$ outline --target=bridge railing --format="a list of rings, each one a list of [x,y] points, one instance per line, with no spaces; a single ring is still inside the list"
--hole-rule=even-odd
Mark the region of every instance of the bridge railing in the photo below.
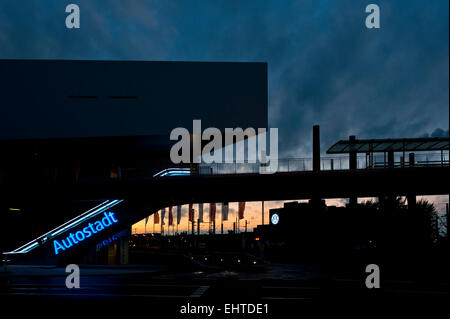
[[[201,164],[200,165],[199,173],[204,175],[215,174],[230,174],[253,173],[259,173],[261,168],[261,163],[257,162],[258,163],[223,163]],[[312,170],[312,158],[291,158],[289,159],[279,159],[276,168],[275,167],[276,172],[287,172],[310,171]],[[348,159],[341,157],[334,158],[321,158],[321,170],[335,170],[348,169]],[[358,168],[363,168],[364,162],[364,158],[358,158]],[[267,171],[271,170],[271,165],[268,165],[263,168]]]
[[[230,174],[253,173],[259,173],[262,165],[258,162],[256,163],[224,163],[200,164],[199,173],[204,175],[217,174]],[[435,153],[421,153],[415,154],[415,159],[414,163],[409,163],[408,158],[405,159],[401,154],[395,154],[393,166],[394,168],[414,166],[449,166],[449,156],[448,151],[442,154],[434,152]],[[288,158],[286,159],[279,159],[276,168],[276,172],[289,172],[312,171],[312,158]],[[369,156],[357,156],[357,169],[367,169],[371,168],[376,169],[389,167],[386,157],[382,154],[375,154],[371,160]],[[322,157],[320,162],[321,170],[344,170],[349,169],[349,161],[348,156],[337,156],[333,157]],[[271,170],[270,165],[263,168],[267,171]]]

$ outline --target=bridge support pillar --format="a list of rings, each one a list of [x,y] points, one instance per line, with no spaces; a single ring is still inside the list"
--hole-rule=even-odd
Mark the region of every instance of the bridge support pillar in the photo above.
[[[119,251],[120,257],[120,264],[128,264],[129,262],[129,240],[131,233],[131,227],[128,231],[126,236],[124,236],[120,237]]]
[[[446,226],[447,230],[446,228],[446,232],[448,235],[448,224],[449,208],[449,203],[446,203]],[[449,201],[450,199],[450,194],[449,196]]]
[[[389,152],[388,150],[388,168],[394,168],[394,153],[391,149]]]
[[[349,136],[350,151],[349,154],[349,169],[352,170],[356,170],[357,168],[357,153],[354,149],[353,151],[353,144],[355,143],[356,139],[356,137],[354,136]],[[349,203],[350,207],[355,207],[357,204],[357,197],[355,196],[350,196],[349,199]]]
[[[415,164],[415,154],[413,153],[409,153],[409,167],[413,167]]]
[[[408,209],[410,210],[414,210],[416,206],[416,194],[413,194],[411,193],[407,195]],[[415,158],[414,153],[409,153],[409,167],[411,167],[415,166]]]

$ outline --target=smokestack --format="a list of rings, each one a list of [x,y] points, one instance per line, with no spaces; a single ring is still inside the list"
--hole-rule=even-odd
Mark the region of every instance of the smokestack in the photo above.
[[[313,171],[320,171],[320,126],[318,125],[314,125],[313,128]]]
[[[352,146],[355,142],[356,141],[356,137],[354,136],[349,136],[350,151],[349,154],[349,169],[357,169],[357,152],[355,151],[353,151],[353,146]]]

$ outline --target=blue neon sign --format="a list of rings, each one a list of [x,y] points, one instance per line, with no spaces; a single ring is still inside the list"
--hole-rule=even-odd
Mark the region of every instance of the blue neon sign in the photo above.
[[[97,251],[99,251],[102,247],[107,246],[114,241],[118,240],[121,236],[121,233],[119,233],[112,236],[107,239],[103,240],[102,242],[98,243],[96,247]]]
[[[93,235],[118,222],[118,220],[114,217],[114,213],[110,212],[105,212],[103,218],[99,220],[89,224],[81,230],[77,231],[75,233],[68,233],[70,235],[60,241],[56,240],[53,241],[54,243],[55,254],[57,255],[60,251],[60,250],[64,251],[92,236]]]

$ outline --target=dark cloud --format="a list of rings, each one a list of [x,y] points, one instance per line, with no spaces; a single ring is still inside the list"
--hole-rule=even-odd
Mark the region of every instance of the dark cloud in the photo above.
[[[447,130],[440,129],[442,128],[438,128],[432,132],[431,137],[449,137],[449,132],[448,128]]]
[[[431,134],[426,133],[420,136],[423,137],[449,137],[449,130],[444,130],[440,128],[436,128]]]
[[[448,36],[448,1],[370,1],[365,0],[245,1],[120,1],[78,0],[81,10],[81,30],[65,30],[64,3],[56,0],[43,1],[31,0],[26,2],[9,1],[0,4],[0,58],[123,59],[217,61],[267,61],[269,65],[269,124],[280,129],[280,150],[282,156],[309,156],[311,149],[311,126],[320,123],[323,151],[337,140],[353,135],[363,138],[406,137],[420,136],[439,127],[448,130],[449,109]],[[381,5],[381,30],[369,30],[364,27],[365,5],[375,2]]]

